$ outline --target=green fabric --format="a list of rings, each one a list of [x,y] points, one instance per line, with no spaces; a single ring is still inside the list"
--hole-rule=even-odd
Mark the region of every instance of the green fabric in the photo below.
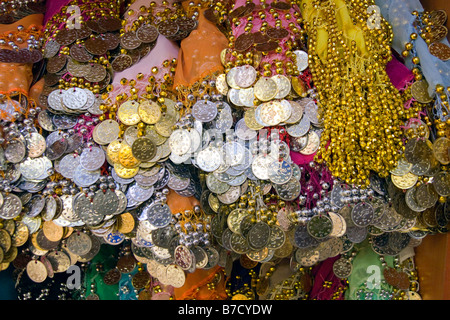
[[[375,300],[382,300],[387,298],[382,295],[383,292],[392,292],[392,286],[388,285],[384,280],[382,263],[380,260],[380,256],[373,251],[370,244],[367,239],[363,242],[355,246],[357,253],[353,260],[353,269],[352,274],[348,277],[349,285],[345,297],[346,300],[356,300],[368,298]],[[389,267],[393,267],[394,259],[392,256],[384,256],[385,261]],[[358,297],[358,290],[362,289],[363,294]],[[377,278],[378,278],[380,282],[378,286],[374,285]]]
[[[103,280],[104,274],[110,270],[116,267],[117,260],[118,258],[119,248],[115,246],[107,245],[102,245],[100,250],[98,254],[90,261],[90,264],[85,273],[84,283],[86,290],[86,298],[91,292],[91,285],[94,281],[96,285],[95,293],[99,296],[100,300],[119,300],[118,294],[119,288],[119,284],[111,285],[106,285]],[[103,272],[96,272],[96,267],[99,262],[103,265]]]

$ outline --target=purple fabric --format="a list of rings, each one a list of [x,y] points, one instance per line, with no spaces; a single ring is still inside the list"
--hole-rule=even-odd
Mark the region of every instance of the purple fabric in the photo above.
[[[61,8],[69,4],[71,0],[47,0],[46,3],[46,11],[44,17],[44,22],[43,20],[44,26],[56,13],[60,12]]]
[[[345,287],[345,281],[335,276],[333,269],[333,263],[341,257],[337,256],[332,258],[329,258],[318,264],[312,269],[312,275],[314,278],[314,282],[313,287],[310,292],[309,300],[331,300],[333,294],[337,291],[339,287]],[[323,285],[326,280],[332,283],[329,289],[323,286]],[[341,295],[338,299],[343,301],[344,297],[344,290]]]

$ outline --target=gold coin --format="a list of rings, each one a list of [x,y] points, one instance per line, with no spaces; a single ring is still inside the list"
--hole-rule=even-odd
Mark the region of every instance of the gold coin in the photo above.
[[[277,83],[272,79],[268,77],[261,77],[256,83],[254,86],[254,94],[256,98],[262,101],[268,101],[273,99],[277,95],[278,91]]]
[[[269,288],[269,279],[266,277],[262,277],[264,278],[260,278],[256,285],[256,293],[260,296],[265,295],[267,292]]]
[[[432,101],[432,97],[429,95],[428,90],[429,85],[427,81],[425,80],[415,81],[411,86],[411,93],[412,95],[418,102],[423,103],[428,103]]]
[[[122,233],[125,234],[129,233],[133,230],[135,226],[135,222],[134,218],[131,214],[127,212],[122,214],[118,216],[117,221],[117,230]]]
[[[158,103],[154,101],[147,100],[139,104],[138,111],[139,115],[141,119],[144,123],[151,124],[156,124],[160,119],[162,114],[161,112],[161,108],[158,104]]]
[[[138,296],[138,300],[151,300],[152,296],[152,293],[148,290],[141,290],[143,291],[139,292]]]
[[[232,300],[249,300],[245,295],[241,294],[235,294],[234,296],[233,294]]]
[[[127,179],[133,178],[138,173],[139,169],[139,167],[133,168],[127,168],[118,162],[114,164],[114,169],[116,173],[120,178]]]
[[[135,101],[125,101],[119,108],[117,112],[118,119],[124,124],[130,126],[138,124],[141,120],[141,119],[138,112],[139,103]]]
[[[115,140],[108,145],[106,152],[111,161],[115,163],[115,162],[119,162],[119,152],[123,145],[123,144],[122,140]]]
[[[12,219],[8,219],[3,221],[3,230],[4,228],[7,232],[8,230],[9,235],[13,235],[16,228],[16,225]]]
[[[14,234],[15,228],[16,225],[14,220],[10,219],[6,220],[4,220],[3,223],[4,227],[2,228],[4,229],[12,236]]]
[[[37,241],[37,236],[38,232],[36,232],[31,235],[31,240],[32,244],[37,250],[46,252],[49,250],[44,249],[41,247],[39,245]]]
[[[135,168],[139,166],[140,162],[140,161],[133,156],[132,149],[129,145],[124,144],[123,143],[118,155],[120,165],[121,164],[127,168]]]
[[[3,263],[9,263],[11,262],[17,257],[18,251],[17,247],[13,246],[5,253],[4,252]]]
[[[399,188],[405,190],[412,188],[417,182],[418,180],[418,176],[410,172],[402,176],[398,176],[393,174],[391,174],[391,179],[394,185]]]
[[[145,136],[143,136],[150,139],[158,146],[162,145],[163,143],[167,141],[167,137],[165,137],[156,132],[155,127],[154,125],[150,125],[146,127]]]
[[[0,263],[2,263],[4,258],[4,252],[2,248],[0,246]]]
[[[0,263],[0,271],[2,271],[8,269],[8,268],[10,264],[9,262],[4,262]]]
[[[433,153],[435,157],[441,164],[446,165],[450,163],[450,156],[449,152],[450,148],[450,139],[446,137],[441,137],[437,139],[436,139],[433,145]]]
[[[436,218],[435,211],[434,207],[427,209],[421,213],[422,217],[422,221],[429,227],[432,228],[437,227],[437,222]]]
[[[73,232],[74,231],[73,227],[64,227],[64,233],[62,238],[65,239],[69,237]]]
[[[220,56],[221,62],[223,66],[226,66],[226,61],[227,63],[226,59],[227,49],[223,49],[220,54]]]
[[[53,242],[60,241],[62,238],[64,234],[64,230],[62,226],[57,225],[52,221],[45,221],[43,224],[43,232],[46,238],[51,241]]]
[[[216,88],[220,94],[226,96],[228,92],[228,85],[226,81],[226,75],[224,74],[220,74],[216,79],[215,84],[216,82]]]
[[[10,248],[12,243],[11,242],[11,237],[9,233],[5,230],[4,229],[0,229],[0,246],[6,253]]]
[[[306,96],[307,92],[306,87],[303,81],[298,79],[297,77],[292,77],[291,79],[291,83],[292,87],[297,94],[302,97]]]
[[[171,135],[173,131],[173,127],[176,122],[175,118],[166,114],[166,116],[162,117],[160,121],[159,122],[155,124],[155,128],[156,132],[160,134],[162,136],[167,138]]]
[[[259,130],[265,127],[261,125],[256,121],[255,114],[255,109],[247,109],[244,114],[244,120],[247,127],[253,130]]]
[[[274,251],[274,256],[278,258],[284,258],[289,256],[292,252],[294,247],[293,246],[290,241],[285,241],[285,243],[279,248]]]
[[[23,222],[19,221],[15,221],[15,231],[11,238],[13,247],[14,246],[19,247],[26,243],[28,239],[29,235],[29,230],[28,228]]]

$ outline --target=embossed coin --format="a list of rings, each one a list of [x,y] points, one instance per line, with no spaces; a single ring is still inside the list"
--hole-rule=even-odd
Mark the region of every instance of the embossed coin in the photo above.
[[[153,142],[153,141],[147,138],[137,138],[139,139],[135,140],[132,146],[132,153],[135,158],[141,161],[149,161],[154,158],[154,157],[156,153],[156,146]]]
[[[48,273],[46,267],[41,261],[33,259],[28,262],[26,269],[28,277],[34,282],[36,283],[40,283],[44,282],[47,277]]]
[[[397,187],[404,190],[412,188],[416,183],[418,180],[418,176],[414,175],[414,174],[410,172],[402,176],[397,176],[392,174],[391,177],[392,183]]]
[[[444,43],[440,42],[433,42],[428,48],[430,53],[441,60],[444,61],[450,60],[450,47]]]
[[[71,235],[67,240],[67,246],[68,250],[77,255],[81,256],[87,254],[90,250],[92,246],[92,241],[90,237],[86,234],[82,232],[76,232]]]
[[[276,81],[268,77],[261,77],[256,83],[254,86],[254,91],[255,97],[262,101],[268,101],[272,99],[277,95],[278,91],[278,87]]]
[[[343,279],[348,278],[351,274],[353,270],[353,266],[351,262],[347,259],[343,258],[339,258],[341,259],[336,260],[333,265],[333,271],[335,275],[339,278]]]
[[[251,47],[254,43],[254,35],[251,33],[242,33],[235,41],[235,49],[238,51],[245,51]]]

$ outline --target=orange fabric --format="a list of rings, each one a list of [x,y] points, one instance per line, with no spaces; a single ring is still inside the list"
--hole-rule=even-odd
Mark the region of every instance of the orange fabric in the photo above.
[[[32,68],[32,64],[8,63],[0,63],[0,94],[10,95],[15,92],[23,94],[28,95],[29,90],[33,79]]]
[[[42,78],[38,81],[30,88],[29,93],[29,98],[34,99],[32,100],[38,101],[39,97],[43,90],[45,82],[44,78]]]
[[[32,69],[32,64],[10,63],[0,63],[0,94],[9,95],[13,93],[19,93],[28,95],[33,78]],[[33,33],[38,39],[42,28],[43,14],[32,14],[21,19],[11,24],[4,24],[0,25],[0,38],[6,37],[10,33],[17,37],[27,38],[28,34]],[[21,48],[26,48],[27,44],[25,40],[23,43],[15,43]],[[25,28],[20,33],[17,29],[20,24]],[[11,49],[7,44],[0,47],[0,48]],[[34,31],[31,28],[36,27]]]
[[[187,274],[185,284],[180,288],[175,288],[174,295],[175,300],[224,300],[228,298],[225,290],[226,286],[226,280],[222,272],[223,268],[219,266],[217,266],[209,270],[199,269],[192,273]],[[214,277],[217,273],[221,273],[220,276],[221,278],[212,291],[208,288],[207,284],[213,281]]]
[[[187,210],[191,210],[195,205],[199,205],[199,201],[194,197],[184,197],[179,195],[174,191],[170,189],[169,188],[170,192],[167,196],[167,204],[171,210],[173,214]]]
[[[184,286],[175,289],[174,295],[176,300],[190,300],[194,299],[199,300],[223,300],[227,298],[227,295],[225,291],[226,280],[222,272],[221,279],[215,286],[215,290],[209,290],[207,284],[213,280],[216,273],[221,272],[224,268],[217,266],[208,270],[198,269],[195,272],[186,274],[186,281]],[[195,205],[199,205],[199,201],[194,197],[184,197],[179,195],[171,189],[167,197],[167,204],[173,214],[187,210],[192,210]]]
[[[11,24],[0,24],[0,39],[4,39],[8,43],[8,34],[12,33],[16,37],[20,37],[23,39],[27,38],[28,34],[32,33],[37,38],[39,38],[39,34],[41,33],[43,20],[43,14],[32,14],[21,19]],[[15,43],[20,48],[27,48],[27,44],[25,40],[23,43]],[[17,26],[21,25],[24,27],[22,31],[18,31]],[[0,48],[11,49],[8,45],[2,45]],[[32,30],[34,26],[34,30]]]
[[[216,26],[205,18],[203,13],[206,9],[200,9],[197,29],[193,30],[189,36],[181,41],[181,44],[178,58],[178,62],[175,74],[174,83],[175,88],[178,86],[190,87],[196,82],[216,72],[224,70],[220,60],[220,52],[228,46],[228,39],[220,32]]]

